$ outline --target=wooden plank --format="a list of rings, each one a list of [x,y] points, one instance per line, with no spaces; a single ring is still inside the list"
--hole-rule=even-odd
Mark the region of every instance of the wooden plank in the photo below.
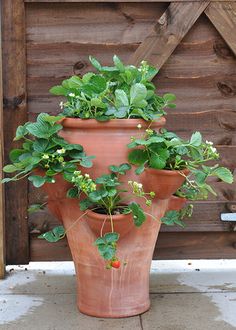
[[[139,64],[141,60],[146,60],[159,69],[160,69],[172,53],[182,39],[184,37],[195,22],[208,5],[210,1],[206,1],[202,2],[174,3],[170,4],[166,11],[157,22],[151,32],[131,56],[129,62],[133,64]]]
[[[217,3],[212,3],[206,8],[205,13],[214,25],[218,31],[222,36],[229,46],[236,56],[236,37],[235,33],[232,32],[236,30],[236,4],[235,2],[231,2],[221,3],[215,2]]]
[[[75,3],[73,2],[79,3],[77,2],[84,3],[101,3],[105,2],[110,3],[110,2],[115,3],[119,3],[124,2],[123,0],[50,0],[52,3]],[[189,0],[146,0],[147,1],[139,0],[125,0],[126,1],[125,2],[130,3],[144,3],[166,2],[170,3],[171,2],[189,2]],[[24,0],[24,2],[29,3],[48,3],[50,1],[49,0],[28,0]],[[211,2],[233,2],[236,0],[211,0]],[[193,0],[190,2],[201,2],[204,0]]]
[[[2,23],[3,29],[2,33],[3,53],[3,85],[4,107],[4,127],[5,155],[8,155],[9,151],[13,146],[12,142],[17,126],[27,121],[26,100],[26,65],[25,42],[25,17],[24,4],[23,0],[9,0],[2,2]],[[6,240],[7,244],[6,251],[6,260],[8,264],[28,263],[29,259],[28,225],[27,222],[27,181],[21,181],[20,185],[17,183],[9,183],[5,185],[6,199],[6,206],[5,210],[6,218]],[[15,142],[14,147],[19,146]],[[6,162],[8,162],[7,156]]]
[[[236,259],[236,232],[224,233],[219,232],[209,233],[202,232],[200,233],[160,233],[154,253],[153,259],[220,259],[224,258],[231,259]]]
[[[4,277],[5,273],[5,233],[4,202],[4,188],[2,184],[0,183],[0,279]],[[0,7],[0,182],[3,176],[2,169],[3,165],[3,161],[4,157],[3,152],[4,148],[3,139],[3,104],[2,100],[3,98],[2,87],[3,89],[2,82],[2,64],[1,31],[1,4]]]
[[[105,3],[101,4],[89,3],[71,3],[70,5],[63,3],[57,3],[55,12],[55,4],[51,3],[38,3],[34,4],[29,4],[26,8],[27,42],[35,44],[53,44],[65,42],[64,52],[70,49],[70,45],[76,43],[92,44],[97,45],[101,44],[110,45],[117,45],[135,43],[141,42],[147,34],[150,28],[168,7],[166,3],[148,3],[141,3],[137,6],[129,3]],[[94,46],[93,53],[96,53],[96,46]]]
[[[193,233],[189,233],[160,233],[157,242],[153,257],[153,259],[220,259],[224,258],[231,259],[236,259],[236,232],[215,232],[211,233],[207,232]],[[43,240],[40,240],[35,237],[31,237],[31,261],[66,261],[71,260],[71,256],[66,239],[60,241],[56,243],[49,243]]]

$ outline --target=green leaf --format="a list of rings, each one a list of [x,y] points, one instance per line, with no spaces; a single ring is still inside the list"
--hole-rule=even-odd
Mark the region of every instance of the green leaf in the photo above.
[[[91,201],[96,203],[96,202],[100,201],[100,200],[108,195],[108,192],[104,190],[97,190],[99,191],[94,191],[90,193],[89,194],[88,196]]]
[[[109,166],[109,168],[112,172],[116,173],[125,174],[128,170],[132,169],[131,168],[130,164],[126,163],[122,164],[118,166],[113,165]]]
[[[119,239],[119,234],[115,232],[109,232],[111,233],[106,233],[104,236],[105,241],[108,243],[117,242]]]
[[[232,174],[229,169],[228,169],[224,167],[219,167],[215,169],[211,175],[215,175],[216,176],[221,180],[224,182],[231,184],[233,183],[234,179]]]
[[[102,66],[101,65],[96,58],[95,58],[91,56],[89,56],[89,59],[92,65],[99,71],[101,71]]]
[[[79,204],[80,206],[80,210],[83,211],[87,210],[89,207],[93,205],[93,203],[88,199],[90,198],[86,198],[82,200],[81,200]]]
[[[78,188],[76,187],[72,187],[74,188],[70,188],[67,192],[67,197],[72,198],[76,198],[78,195]]]
[[[106,79],[103,77],[99,75],[93,75],[91,78],[89,83],[92,85],[92,88],[94,92],[99,93],[103,92],[106,88]]]
[[[113,197],[117,194],[117,190],[113,188],[106,190],[108,191],[108,195],[109,197]]]
[[[118,89],[115,90],[116,101],[116,105],[118,108],[124,106],[124,107],[128,107],[129,105],[129,101],[127,96],[124,90]]]
[[[120,59],[117,55],[114,55],[113,57],[113,61],[116,67],[120,72],[124,72],[125,71],[125,67],[121,60]]]
[[[128,206],[132,212],[133,216],[133,218],[135,226],[140,227],[146,219],[146,217],[140,205],[134,202],[133,202]]]
[[[148,159],[148,155],[147,151],[140,149],[137,149],[133,150],[129,153],[128,158],[129,163],[136,165],[141,165],[145,163]]]
[[[48,139],[50,137],[54,134],[58,132],[62,127],[61,125],[57,124],[56,124],[53,126],[46,122],[41,123],[37,122],[35,123],[30,123],[27,127],[27,131],[34,136],[40,138]]]
[[[176,100],[176,96],[175,95],[170,93],[167,93],[163,95],[163,97],[166,103],[168,103],[172,102]]]
[[[14,139],[14,141],[20,140],[22,138],[28,133],[26,129],[28,124],[30,123],[26,123],[25,125],[21,126],[22,125],[18,126],[18,127],[16,131],[16,135]]]
[[[60,84],[59,86],[55,86],[50,89],[49,92],[52,94],[57,95],[61,95],[66,96],[68,92],[69,91],[62,86]]]
[[[10,151],[9,157],[12,162],[17,162],[19,161],[19,157],[26,152],[24,151],[26,150],[20,149],[14,149]]]
[[[124,118],[126,117],[128,112],[128,108],[126,107],[120,107],[114,114],[115,117],[118,118]]]
[[[158,72],[158,71],[155,67],[149,66],[147,73],[145,74],[145,78],[150,81],[155,77]]]
[[[80,165],[83,167],[87,168],[91,168],[93,165],[92,159],[96,158],[94,157],[96,156],[85,156],[85,158],[84,156],[80,162]]]
[[[161,218],[161,222],[169,226],[173,226],[177,224],[178,225],[182,227],[186,227],[185,226],[184,222],[181,221],[181,215],[180,211],[172,210],[166,213],[164,217]]]
[[[105,245],[99,244],[98,246],[98,250],[101,256],[106,260],[110,260],[114,257],[116,252],[116,248],[109,244],[103,244]]]
[[[48,140],[44,139],[38,139],[34,141],[33,145],[33,149],[38,152],[42,153],[46,151],[48,146]]]
[[[193,133],[190,140],[190,144],[197,147],[201,145],[202,141],[202,137],[200,132],[196,132],[194,133]]]
[[[138,176],[139,174],[140,176],[141,172],[142,174],[145,169],[145,163],[143,164],[136,169],[135,172]]]
[[[11,164],[7,165],[3,167],[3,171],[6,173],[12,173],[18,170],[18,169],[15,165]]]
[[[36,175],[33,175],[28,177],[29,181],[31,181],[34,186],[37,187],[37,188],[42,186],[45,182],[45,177],[40,176]]]
[[[50,231],[43,234],[39,236],[38,237],[38,238],[42,238],[48,241],[49,242],[56,242],[65,237],[65,230],[63,226],[57,226]]]
[[[137,105],[135,104],[146,98],[147,94],[147,90],[145,86],[146,85],[144,85],[140,83],[133,84],[130,90],[130,103],[133,105]]]

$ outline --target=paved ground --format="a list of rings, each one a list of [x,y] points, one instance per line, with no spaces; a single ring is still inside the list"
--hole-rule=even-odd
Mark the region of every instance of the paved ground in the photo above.
[[[140,316],[123,319],[100,319],[86,316],[78,312],[76,308],[75,283],[74,269],[72,263],[32,263],[28,266],[8,266],[6,279],[0,282],[0,330],[55,330],[78,330],[159,330],[229,330],[236,329],[236,261],[225,261],[171,261],[153,262],[150,287],[152,305],[149,311]]]

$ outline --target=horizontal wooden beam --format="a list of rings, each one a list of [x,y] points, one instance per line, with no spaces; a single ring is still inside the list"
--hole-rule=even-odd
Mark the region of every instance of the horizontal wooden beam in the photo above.
[[[146,1],[136,0],[93,0],[24,0],[24,2],[29,3],[54,3],[102,3],[106,2],[119,3],[123,2],[130,3],[146,3],[151,2],[149,3],[168,2],[168,3],[175,2],[190,2],[189,0],[148,0]],[[233,2],[236,0],[211,0],[211,2]],[[191,2],[203,2],[203,0],[192,0]]]
[[[212,3],[206,8],[205,13],[216,28],[228,45],[234,53],[236,56],[236,32],[235,34],[236,28],[236,3],[234,2],[227,2],[225,3]]]
[[[167,60],[177,46],[193,25],[198,18],[211,1],[205,1],[203,2],[193,2],[177,3],[175,2],[171,3],[167,9],[157,22],[152,28],[150,33],[131,56],[129,62],[135,65],[139,64],[141,60],[146,60],[158,69],[160,69]]]
[[[173,233],[169,232],[163,233],[162,231],[159,235],[153,257],[153,259],[223,259],[221,258],[235,259],[236,253],[236,232],[201,232],[195,233],[191,232],[187,233]],[[32,237],[31,240],[31,261],[67,261],[72,259],[66,238],[56,243],[52,243]]]

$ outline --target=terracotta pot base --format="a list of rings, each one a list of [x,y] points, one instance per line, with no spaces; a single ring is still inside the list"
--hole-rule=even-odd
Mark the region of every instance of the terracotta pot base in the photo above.
[[[87,315],[99,318],[122,318],[135,316],[141,314],[142,314],[150,309],[150,298],[148,302],[149,303],[146,303],[137,307],[133,309],[129,308],[126,313],[125,313],[123,309],[122,310],[120,309],[115,310],[113,309],[111,313],[106,313],[105,311],[100,313],[97,313],[92,310],[90,311],[89,306],[84,305],[83,307],[77,306],[79,311],[84,314]]]

